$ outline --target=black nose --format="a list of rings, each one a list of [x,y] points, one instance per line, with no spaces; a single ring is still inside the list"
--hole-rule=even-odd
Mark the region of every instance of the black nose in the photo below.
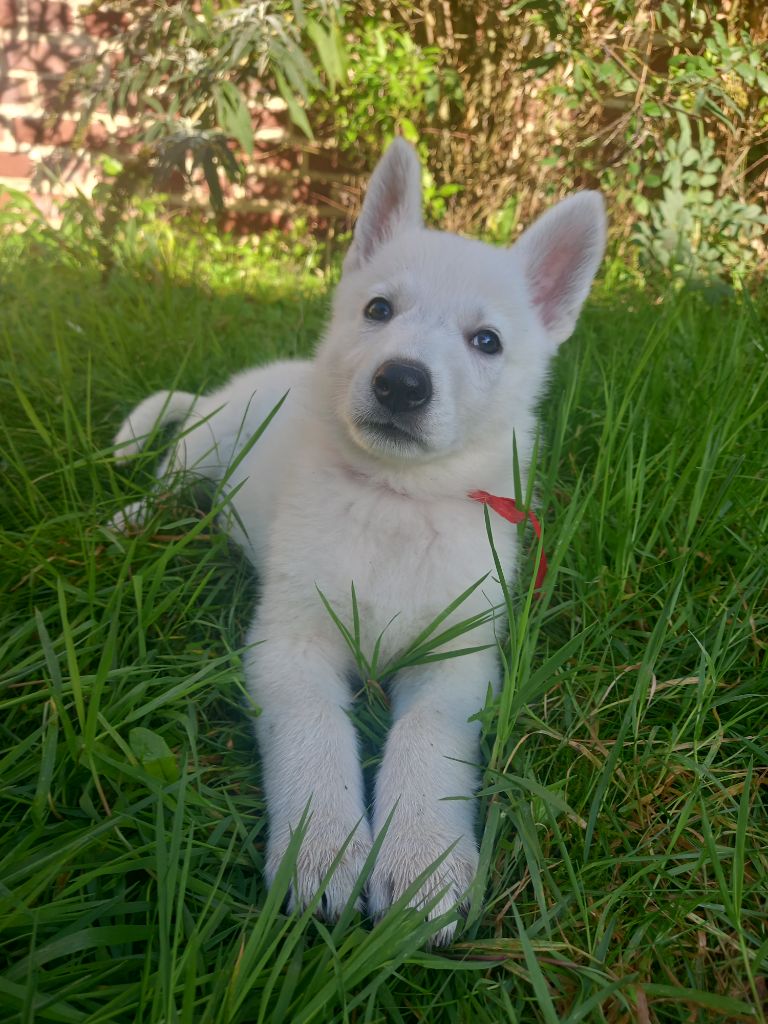
[[[410,411],[426,404],[432,396],[432,385],[430,376],[426,368],[417,364],[390,361],[380,365],[373,378],[373,390],[379,403],[392,412],[399,413]]]

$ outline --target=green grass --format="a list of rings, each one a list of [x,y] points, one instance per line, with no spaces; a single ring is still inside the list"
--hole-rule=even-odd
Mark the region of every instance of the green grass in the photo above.
[[[105,283],[90,262],[39,239],[6,238],[0,250],[0,595],[0,781],[0,1016],[4,1022],[425,1022],[765,1021],[768,942],[768,663],[768,345],[764,304],[687,292],[660,301],[617,283],[603,285],[559,359],[546,403],[537,482],[551,567],[542,602],[526,593],[533,558],[523,567],[504,659],[507,683],[496,705],[485,709],[482,866],[470,917],[456,944],[440,956],[423,950],[426,928],[413,912],[398,907],[376,930],[354,913],[338,927],[280,913],[289,870],[269,895],[262,884],[265,813],[239,655],[257,585],[208,517],[168,509],[143,536],[116,538],[102,524],[149,485],[146,463],[125,476],[113,464],[108,442],[126,411],[154,387],[208,388],[250,363],[308,351],[323,322],[327,285],[317,274],[270,270],[248,251],[187,249],[128,256]],[[387,717],[379,695],[370,689],[357,714],[370,765],[375,763]]]

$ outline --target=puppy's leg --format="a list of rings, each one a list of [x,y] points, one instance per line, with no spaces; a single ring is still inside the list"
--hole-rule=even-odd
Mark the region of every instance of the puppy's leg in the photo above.
[[[442,890],[446,891],[429,913],[430,919],[463,902],[477,869],[478,853],[475,835],[475,808],[473,794],[477,781],[479,723],[467,720],[483,706],[488,683],[499,674],[494,650],[409,669],[399,675],[394,688],[393,721],[376,784],[373,834],[378,834],[394,810],[369,883],[369,910],[380,917],[432,863],[453,847],[411,901],[416,907]],[[440,929],[433,938],[434,945],[448,944],[454,934],[455,924]]]
[[[150,492],[143,498],[126,506],[111,519],[111,526],[122,532],[143,528],[163,496],[178,490],[183,481],[195,478],[216,484],[224,477],[240,436],[232,431],[217,431],[216,412],[211,413],[206,406],[211,404],[210,399],[203,398],[198,400],[199,408],[191,412],[182,427],[182,434],[174,444],[169,454],[164,457],[155,472],[156,480]],[[125,432],[125,424],[120,433]]]
[[[142,530],[152,515],[158,496],[173,489],[169,469],[173,459],[172,454],[165,457],[155,472],[156,479],[152,486],[151,491],[144,497],[122,507],[109,521],[109,527],[121,533],[128,533]]]
[[[351,699],[345,676],[348,658],[343,643],[286,629],[285,623],[272,633],[257,620],[248,639],[254,645],[246,666],[249,691],[261,711],[256,723],[269,817],[269,834],[266,863],[267,883],[271,884],[293,833],[308,808],[310,815],[298,858],[290,906],[304,908],[318,892],[323,877],[346,842],[346,849],[324,893],[318,912],[331,921],[338,917],[349,898],[371,848],[370,828],[365,813],[363,784],[355,731],[346,711]],[[262,603],[275,621],[275,609],[265,592]]]

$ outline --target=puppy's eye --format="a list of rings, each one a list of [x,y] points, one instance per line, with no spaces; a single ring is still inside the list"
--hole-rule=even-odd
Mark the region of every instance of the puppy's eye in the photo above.
[[[385,298],[380,296],[372,298],[364,309],[364,315],[366,319],[377,322],[387,322],[393,315],[393,311],[391,303]]]
[[[470,344],[483,353],[489,355],[498,353],[502,348],[500,339],[497,333],[489,329],[484,329],[477,332],[470,340]]]

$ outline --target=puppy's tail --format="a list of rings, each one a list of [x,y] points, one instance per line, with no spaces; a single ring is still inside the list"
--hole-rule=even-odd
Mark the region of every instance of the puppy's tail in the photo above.
[[[172,423],[185,419],[195,404],[198,396],[185,392],[159,391],[142,401],[124,421],[114,439],[117,463],[121,464],[138,454],[154,430]]]

